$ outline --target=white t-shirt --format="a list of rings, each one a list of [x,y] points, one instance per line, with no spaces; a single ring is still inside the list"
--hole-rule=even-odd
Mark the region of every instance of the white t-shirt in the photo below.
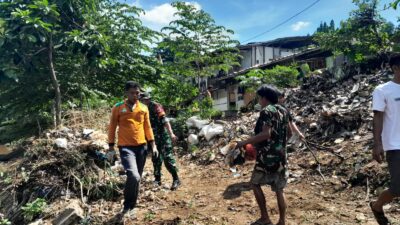
[[[383,148],[385,151],[394,150],[400,150],[400,84],[394,83],[393,81],[377,86],[373,93],[373,105],[372,107],[374,111],[379,111],[384,112],[383,124],[382,139]]]

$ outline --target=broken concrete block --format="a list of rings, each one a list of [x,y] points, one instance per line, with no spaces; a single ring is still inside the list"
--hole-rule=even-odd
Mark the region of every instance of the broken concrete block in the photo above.
[[[63,138],[59,138],[55,140],[55,144],[58,148],[65,149],[67,148],[68,144],[67,139]]]
[[[66,208],[66,209],[59,214],[56,219],[55,218],[52,222],[53,225],[70,225],[77,224],[82,220],[84,216],[84,212],[82,208],[80,206],[77,200],[76,201],[72,201]]]
[[[92,129],[83,129],[83,130],[82,134],[84,138],[90,139],[91,137],[90,138],[91,134],[95,131]]]

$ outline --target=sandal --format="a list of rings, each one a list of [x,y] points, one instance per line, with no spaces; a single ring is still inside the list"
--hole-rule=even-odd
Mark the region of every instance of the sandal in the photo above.
[[[370,202],[369,205],[372,211],[375,218],[379,225],[389,225],[389,221],[385,215],[384,212],[379,212],[373,209],[372,204],[372,202]]]

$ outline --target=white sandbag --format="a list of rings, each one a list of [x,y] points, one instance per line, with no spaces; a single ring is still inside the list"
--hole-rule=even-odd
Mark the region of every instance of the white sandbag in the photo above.
[[[194,117],[190,117],[186,122],[187,127],[190,128],[194,128],[192,127],[199,129],[199,130],[203,128],[206,125],[210,123],[210,121],[206,120],[202,120],[198,117],[196,116],[192,116]]]
[[[224,132],[224,128],[222,125],[216,124],[209,124],[211,125],[207,125],[202,128],[198,136],[205,137],[206,140],[209,141],[214,137],[220,135],[222,135]]]
[[[190,145],[197,145],[199,143],[198,136],[194,134],[190,134],[188,138],[188,141]]]

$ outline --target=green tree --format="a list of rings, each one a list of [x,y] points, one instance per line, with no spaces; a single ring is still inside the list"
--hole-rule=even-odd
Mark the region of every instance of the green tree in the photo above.
[[[177,14],[178,19],[171,22],[169,26],[161,29],[169,34],[169,38],[164,41],[160,46],[167,45],[169,49],[174,55],[174,70],[181,75],[188,77],[195,77],[198,79],[215,75],[218,71],[222,70],[227,72],[235,66],[239,66],[239,53],[236,47],[238,42],[231,39],[230,35],[232,35],[233,31],[217,25],[210,15],[204,11],[196,9],[194,5],[183,2],[175,2],[171,5],[177,9]]]
[[[341,22],[340,28],[333,32],[325,33],[318,33],[315,35],[315,39],[323,49],[331,50],[337,54],[343,53],[350,57],[357,62],[361,62],[365,60],[367,56],[375,56],[384,57],[391,47],[390,42],[390,34],[387,33],[388,30],[386,21],[379,15],[378,8],[378,0],[354,0],[354,2],[358,8],[350,13],[350,17],[345,21]]]
[[[171,5],[177,9],[177,19],[162,29],[167,34],[154,50],[153,58],[158,58],[162,63],[161,76],[154,88],[155,97],[167,106],[170,106],[178,109],[191,104],[199,93],[200,89],[200,78],[206,78],[215,75],[220,71],[228,72],[235,66],[239,66],[239,62],[240,56],[237,47],[238,42],[231,39],[232,31],[222,26],[217,25],[210,15],[204,11],[196,8],[191,4],[183,2],[175,2]]]
[[[390,8],[391,7],[396,10],[397,8],[400,4],[400,0],[395,0],[390,4]]]
[[[144,26],[138,18],[142,10],[132,6],[115,1],[80,0],[76,1],[45,0],[32,2],[20,0],[0,3],[0,17],[3,22],[0,31],[0,62],[1,66],[0,73],[0,120],[27,118],[51,118],[52,99],[56,100],[55,121],[58,126],[61,122],[61,108],[68,108],[67,103],[82,105],[84,101],[89,102],[90,98],[106,99],[110,96],[121,96],[123,92],[121,83],[127,80],[135,80],[143,83],[155,80],[159,77],[157,69],[157,61],[147,54],[151,50],[150,46],[157,36],[157,33]],[[65,104],[62,106],[61,97]]]
[[[68,31],[82,27],[84,21],[83,16],[78,16],[86,11],[95,10],[97,0],[59,1],[37,0],[31,1],[20,0],[10,1],[3,1],[0,5],[0,16],[4,21],[4,32],[0,39],[3,71],[4,74],[15,79],[24,74],[43,74],[47,74],[50,79],[54,95],[55,126],[61,125],[61,92],[57,72],[58,68],[55,67],[55,61],[54,56],[68,36]]]
[[[332,19],[330,23],[329,30],[331,31],[335,31],[335,23],[333,19]]]

